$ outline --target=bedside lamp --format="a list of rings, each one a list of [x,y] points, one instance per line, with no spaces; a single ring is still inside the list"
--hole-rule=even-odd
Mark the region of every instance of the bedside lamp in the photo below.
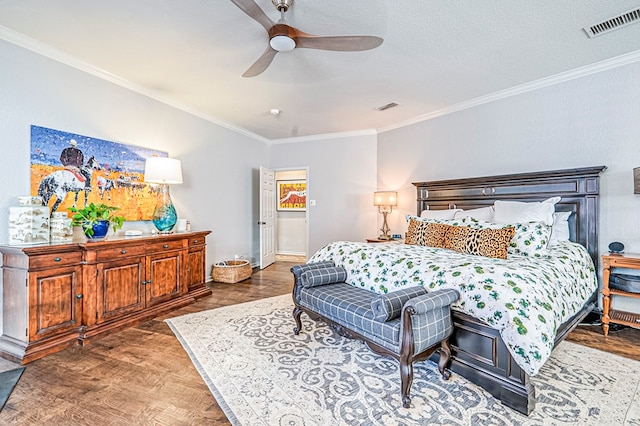
[[[169,184],[180,184],[183,182],[182,177],[181,164],[180,160],[164,157],[154,157],[146,158],[144,174],[144,181],[148,183],[158,184],[159,192],[157,201],[152,220],[159,232],[164,233],[170,233],[177,221],[177,213],[170,197]]]
[[[378,191],[374,193],[374,206],[377,206],[379,211],[383,216],[383,225],[381,229],[381,233],[379,237],[380,240],[390,240],[391,238],[389,234],[390,229],[387,222],[387,215],[392,212],[393,206],[397,206],[397,192],[393,191]]]

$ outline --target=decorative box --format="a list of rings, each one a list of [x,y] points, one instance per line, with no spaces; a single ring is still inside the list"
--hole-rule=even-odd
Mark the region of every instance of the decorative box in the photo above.
[[[41,206],[43,205],[43,201],[42,197],[38,196],[19,196],[17,197],[18,205],[21,206]]]
[[[24,244],[45,243],[49,243],[49,211],[47,207],[43,206],[20,206],[18,207],[9,207],[9,244]]]
[[[67,213],[63,212],[53,212],[50,221],[50,242],[71,242],[73,239],[73,230],[71,226],[72,219],[68,217]]]

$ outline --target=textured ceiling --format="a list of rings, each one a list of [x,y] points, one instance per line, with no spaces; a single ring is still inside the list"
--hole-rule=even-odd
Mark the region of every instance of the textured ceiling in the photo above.
[[[267,31],[228,0],[120,0],[98,1],[74,0],[0,0],[0,25],[36,42],[111,74],[191,110],[271,140],[321,134],[390,128],[477,98],[639,50],[640,46],[640,23],[589,40],[582,28],[640,6],[638,0],[509,0],[480,1],[474,0],[314,0],[297,0],[286,16],[289,24],[305,32],[320,35],[375,35],[385,39],[381,47],[365,52],[338,52],[304,49],[278,54],[269,68],[258,77],[244,78],[240,75],[262,54],[268,42]],[[270,0],[255,0],[274,22],[280,17]],[[401,106],[382,112],[375,109],[393,100]],[[272,107],[283,111],[277,118],[268,113]]]

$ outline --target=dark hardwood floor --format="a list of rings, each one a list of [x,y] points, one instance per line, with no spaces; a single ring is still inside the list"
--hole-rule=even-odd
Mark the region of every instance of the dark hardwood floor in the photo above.
[[[212,284],[213,295],[172,313],[96,341],[85,347],[74,347],[30,363],[0,415],[0,425],[220,425],[229,423],[180,344],[163,320],[169,317],[290,293],[293,279],[289,269],[294,263],[278,262],[244,282],[235,284]],[[569,340],[625,356],[640,360],[640,330],[628,329],[611,333],[606,339],[598,326],[582,326],[569,335]]]

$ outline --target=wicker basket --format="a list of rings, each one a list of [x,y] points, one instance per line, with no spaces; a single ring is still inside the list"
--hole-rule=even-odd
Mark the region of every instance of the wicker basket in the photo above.
[[[229,260],[216,263],[213,267],[212,277],[214,282],[231,283],[236,283],[250,278],[252,274],[252,268],[247,260]]]

